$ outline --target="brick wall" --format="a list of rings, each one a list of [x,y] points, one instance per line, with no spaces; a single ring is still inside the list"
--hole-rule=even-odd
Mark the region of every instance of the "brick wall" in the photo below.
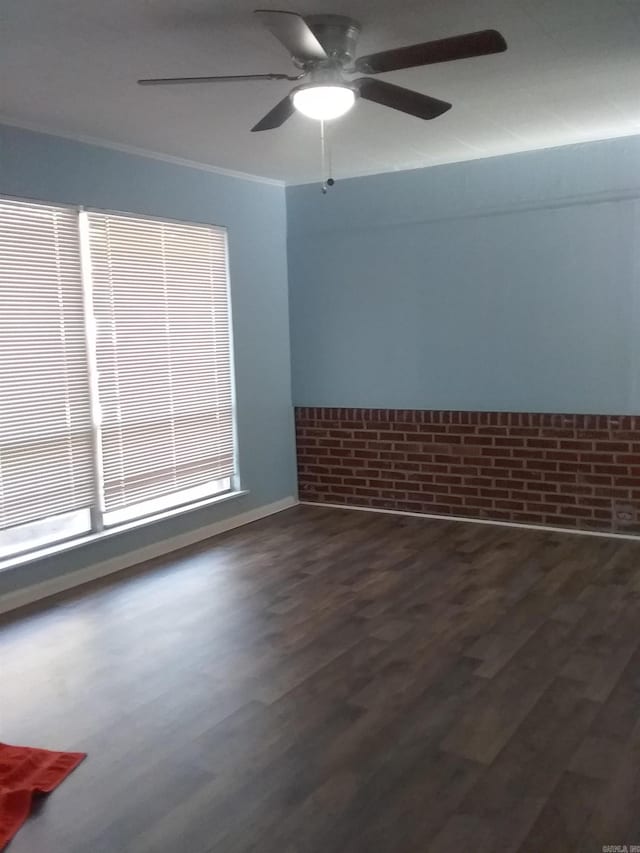
[[[300,500],[312,501],[570,527],[631,532],[640,531],[640,416],[621,416],[329,408],[297,408],[296,413],[297,448]]]

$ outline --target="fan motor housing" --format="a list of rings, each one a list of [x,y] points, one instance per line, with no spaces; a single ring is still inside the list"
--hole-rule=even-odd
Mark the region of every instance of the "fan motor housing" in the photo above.
[[[355,59],[357,42],[361,29],[360,24],[353,19],[345,16],[329,14],[313,15],[305,16],[304,19],[332,61],[337,61],[342,65],[352,63]]]

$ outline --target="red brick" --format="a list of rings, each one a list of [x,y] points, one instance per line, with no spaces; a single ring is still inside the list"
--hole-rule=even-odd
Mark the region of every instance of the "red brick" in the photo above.
[[[464,502],[463,497],[450,494],[446,499],[451,506],[456,507],[463,506]]]
[[[609,474],[619,476],[624,476],[627,471],[626,467],[621,465],[603,465],[594,465],[593,472],[599,474]]]
[[[414,433],[397,432],[394,437],[396,441],[399,439],[407,443],[409,442],[418,445],[423,444],[421,445],[432,446],[436,437],[432,435],[426,435],[420,432]]]
[[[615,478],[615,482],[616,486],[621,487],[632,487],[640,485],[640,481],[635,477],[631,477],[621,476]]]
[[[575,450],[583,452],[590,452],[593,448],[593,443],[591,442],[571,440],[559,440],[559,446],[561,450]]]
[[[358,482],[352,484],[354,485],[365,486],[372,488],[378,488],[382,489],[387,488],[393,483],[395,483],[395,479],[383,479],[371,478],[367,479],[358,478]],[[346,478],[345,480],[345,484],[349,484]]]
[[[467,497],[465,500],[465,506],[475,506],[480,507],[489,508],[493,506],[493,501],[490,499],[478,497],[477,495],[472,497]]]
[[[450,485],[446,483],[434,483],[432,484],[424,484],[423,491],[436,493],[439,494],[448,494],[450,490]]]
[[[367,488],[361,487],[354,487],[354,493],[358,495],[376,497],[379,493],[374,489]]]
[[[447,432],[464,435],[474,434],[476,431],[476,427],[472,425],[453,424],[448,427]]]
[[[606,441],[608,442],[596,442],[595,446],[595,450],[610,453],[614,452],[629,453],[629,444],[625,442]]]
[[[417,448],[415,444],[402,440],[394,443],[393,450],[397,452],[410,453],[416,452]]]
[[[567,462],[577,463],[581,457],[576,451],[552,451],[550,450],[545,453],[545,459]]]
[[[444,473],[448,471],[448,466],[443,464],[429,463],[423,463],[420,467],[421,472]]]
[[[605,498],[600,498],[588,496],[580,498],[580,504],[586,506],[603,508],[610,507],[611,501]]]
[[[615,462],[618,463],[623,464],[626,466],[640,466],[640,454],[633,453],[633,454],[628,453],[624,454],[616,455]]]
[[[464,477],[464,483],[470,486],[476,487],[488,487],[497,486],[497,484],[489,477],[474,476],[474,477]]]
[[[497,458],[494,460],[494,464],[496,467],[502,465],[508,468],[515,468],[519,469],[524,468],[526,464],[526,460],[519,458]]]
[[[497,488],[516,489],[524,489],[526,485],[525,480],[520,480],[509,478],[496,478],[493,485]]]
[[[527,468],[532,470],[545,471],[557,471],[557,463],[555,462],[544,460],[527,460]]]
[[[469,461],[471,463],[475,461],[474,457],[480,457],[482,452],[482,448],[478,446],[469,446],[465,443],[466,444],[461,447],[460,451],[462,455],[461,457],[465,462]]]
[[[532,492],[515,489],[509,491],[510,499],[522,501],[533,501],[542,500],[542,495],[536,493],[532,494]]]
[[[525,470],[518,472],[518,477],[525,480],[530,481],[541,481],[545,476],[542,472],[538,471]],[[557,474],[554,474],[554,479],[557,478]]]
[[[558,511],[558,506],[551,504],[541,503],[543,504],[527,504],[527,510],[539,512],[544,512],[545,514],[554,513]]]
[[[406,454],[402,452],[396,451],[384,451],[379,454],[380,459],[387,460],[403,460],[406,458]]]
[[[450,469],[451,473],[453,473],[467,476],[468,477],[477,474],[478,470],[476,467],[472,466],[451,464]]]
[[[608,485],[612,483],[612,476],[605,474],[579,474],[578,479],[582,482],[593,485]]]
[[[450,486],[450,493],[454,495],[478,495],[478,489],[474,487],[470,486],[465,486],[456,484]]]
[[[580,459],[585,462],[588,462],[592,464],[600,464],[598,463],[606,464],[612,461],[612,454],[590,452],[580,453]]]
[[[506,490],[497,489],[493,488],[480,488],[480,495],[484,497],[497,498],[505,498],[505,499],[509,497],[509,492]]]
[[[547,479],[552,482],[555,482],[559,484],[566,483],[571,483],[575,482],[578,475],[574,472],[575,473],[561,472],[555,472],[547,475]]]
[[[546,499],[547,503],[554,504],[564,505],[565,504],[573,504],[577,503],[577,498],[572,495],[566,494],[547,494]]]
[[[495,503],[496,508],[501,509],[521,510],[524,511],[525,507],[523,503],[519,501],[507,500],[496,500]]]
[[[528,491],[539,492],[557,491],[558,487],[556,483],[551,482],[547,479],[541,479],[539,480],[533,480],[525,482],[525,487]]]

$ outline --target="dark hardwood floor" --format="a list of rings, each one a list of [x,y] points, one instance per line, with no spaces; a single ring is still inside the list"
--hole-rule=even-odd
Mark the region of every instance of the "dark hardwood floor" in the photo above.
[[[311,507],[297,507],[145,568],[131,571],[0,619],[0,721],[2,741],[89,752],[89,758],[40,807],[11,844],[10,853],[411,853],[451,851],[542,853],[601,850],[603,845],[640,844],[640,549],[639,543]]]

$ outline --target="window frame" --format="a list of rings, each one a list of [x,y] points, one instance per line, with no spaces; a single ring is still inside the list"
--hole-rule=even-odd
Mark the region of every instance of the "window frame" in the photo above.
[[[81,533],[42,543],[0,557],[0,571],[21,565],[135,529],[248,494],[248,490],[242,488],[238,443],[236,368],[228,227],[209,222],[178,219],[170,217],[61,202],[0,193],[0,199],[34,205],[51,206],[74,212],[77,222],[78,244],[78,258],[81,269],[83,309],[91,417],[92,476],[94,491],[94,499],[90,511],[90,529]],[[88,215],[92,212],[186,226],[201,226],[214,228],[221,232],[224,241],[225,263],[225,289],[229,319],[229,339],[233,456],[233,472],[228,479],[230,488],[186,501],[178,497],[175,503],[162,509],[144,513],[136,512],[138,504],[131,506],[129,515],[123,509],[116,512],[120,517],[117,522],[108,523],[105,518],[102,472],[102,451],[100,435],[100,404],[98,382],[97,355],[95,336],[96,322],[94,313],[90,239]],[[185,492],[175,492],[177,497]]]

